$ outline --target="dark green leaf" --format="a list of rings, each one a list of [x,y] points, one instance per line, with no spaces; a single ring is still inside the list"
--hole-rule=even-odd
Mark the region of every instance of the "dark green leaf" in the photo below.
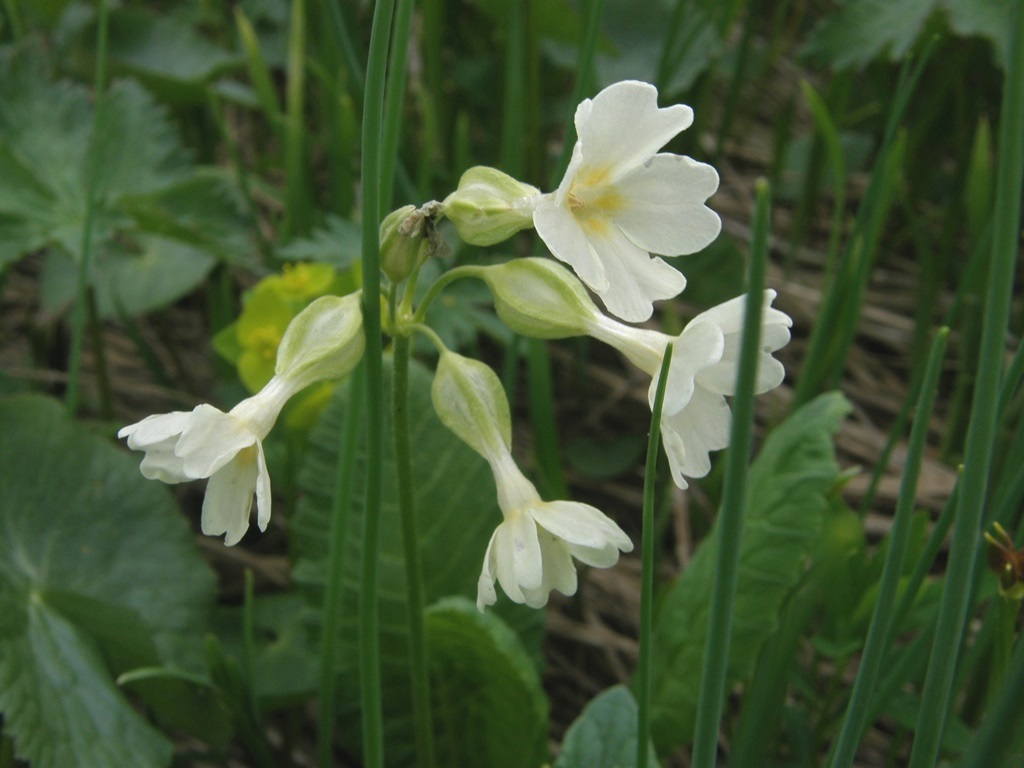
[[[588,704],[567,731],[554,768],[632,768],[636,763],[637,737],[637,704],[629,690],[623,686],[614,686],[600,694]],[[652,748],[649,753],[648,768],[657,768],[657,762]]]
[[[831,437],[850,407],[839,393],[825,394],[797,411],[771,433],[751,467],[749,475],[728,672],[730,684],[749,678],[763,643],[775,629],[783,603],[800,580],[820,532],[828,505],[827,494],[838,474]],[[716,530],[712,531],[701,543],[687,568],[665,595],[656,624],[653,642],[652,736],[661,751],[692,739],[709,616],[709,605],[714,569]]]
[[[812,33],[804,48],[803,53],[829,62],[835,69],[861,68],[884,53],[890,61],[899,60],[909,51],[939,0],[902,0],[898,3],[887,0],[851,0],[835,13],[825,15]]]
[[[5,732],[14,738],[16,752],[39,768],[70,766],[164,766],[170,761],[171,744],[142,720],[112,684],[111,674],[139,662],[201,673],[203,667],[201,637],[214,586],[213,576],[195,550],[188,530],[167,490],[141,477],[136,460],[69,421],[57,403],[38,397],[21,397],[0,402],[0,605],[0,711],[5,719]]]
[[[543,763],[546,756],[547,703],[536,667],[514,632],[493,612],[481,613],[469,599],[449,597],[426,610],[425,624],[429,650],[439,762],[443,766],[487,766],[491,768],[532,768]]]

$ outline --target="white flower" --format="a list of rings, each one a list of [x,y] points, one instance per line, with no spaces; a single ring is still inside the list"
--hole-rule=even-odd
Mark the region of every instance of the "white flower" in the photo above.
[[[571,266],[583,281],[600,296],[610,313],[630,322],[644,321],[652,315],[652,301],[677,296],[685,286],[685,278],[666,262],[650,253],[672,256],[695,253],[717,237],[721,224],[717,215],[703,204],[718,187],[718,175],[711,166],[677,155],[657,151],[693,122],[692,110],[684,104],[658,109],[656,87],[643,82],[625,81],[611,85],[578,106],[575,117],[578,138],[569,167],[557,191],[537,198],[533,216],[535,228],[555,257]]]
[[[201,527],[205,535],[225,535],[225,545],[235,545],[247,530],[254,493],[257,505],[257,521],[261,531],[266,529],[271,513],[271,491],[262,442],[274,424],[284,404],[298,389],[292,379],[275,376],[259,393],[241,402],[227,414],[208,404],[201,404],[190,412],[175,412],[150,416],[119,431],[118,436],[126,439],[130,448],[147,452],[139,467],[145,477],[169,483],[178,483],[196,479],[209,478],[202,511]]]
[[[688,487],[685,477],[704,477],[710,470],[709,452],[727,447],[730,434],[731,412],[724,398],[734,394],[746,296],[740,296],[706,311],[694,318],[676,339],[655,331],[629,327],[595,312],[588,330],[594,337],[615,347],[634,364],[652,376],[648,399],[653,407],[661,364],[667,344],[674,345],[662,413],[662,436],[674,480],[680,488]],[[771,354],[789,342],[792,321],[786,314],[771,307],[776,292],[767,289],[764,296],[760,345],[754,394],[760,394],[778,386],[784,378],[784,367]]]
[[[498,492],[499,505],[505,520],[496,528],[489,543],[478,583],[477,606],[480,611],[496,602],[495,579],[512,601],[536,608],[546,605],[550,591],[554,589],[566,595],[573,595],[578,587],[573,557],[588,565],[604,568],[616,564],[620,551],[629,552],[634,546],[621,528],[596,508],[582,503],[565,501],[543,502],[534,485],[519,471],[509,451],[490,458]]]
[[[575,593],[578,582],[572,556],[593,567],[609,567],[617,563],[619,551],[630,552],[633,546],[626,534],[611,520],[591,505],[566,501],[543,502],[534,485],[521,473],[511,454],[511,422],[507,399],[497,375],[486,365],[444,349],[441,354],[431,391],[433,403],[441,422],[488,461],[495,479],[499,506],[504,518],[490,539],[478,585],[477,606],[479,610],[496,602],[495,579],[512,601],[538,608],[546,604],[552,588],[570,596]]]

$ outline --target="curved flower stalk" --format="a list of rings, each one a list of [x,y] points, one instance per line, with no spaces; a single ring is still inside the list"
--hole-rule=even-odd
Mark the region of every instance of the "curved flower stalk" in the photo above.
[[[254,493],[257,507],[257,523],[261,531],[265,530],[271,516],[271,490],[262,443],[272,428],[287,400],[307,386],[323,379],[344,377],[354,368],[362,354],[364,342],[358,293],[345,297],[324,297],[311,304],[290,323],[278,350],[275,375],[262,390],[226,413],[206,403],[188,412],[179,411],[151,416],[119,430],[118,437],[127,439],[129,448],[146,452],[139,468],[145,477],[173,484],[209,477],[202,510],[201,527],[205,535],[225,535],[225,545],[236,545],[248,528]]]
[[[629,552],[634,547],[626,534],[598,509],[575,501],[543,501],[533,484],[521,473],[510,452],[511,426],[508,404],[497,376],[485,365],[445,350],[441,355],[432,389],[432,398],[441,421],[489,462],[495,479],[500,510],[504,518],[490,539],[478,584],[477,609],[496,603],[495,580],[512,600],[535,608],[544,607],[553,588],[568,596],[575,593],[578,579],[572,557],[594,567],[610,567],[617,562],[620,551]]]
[[[587,334],[616,348],[635,365],[653,377],[648,396],[653,406],[661,363],[668,343],[674,348],[662,416],[662,433],[674,480],[680,488],[688,487],[685,477],[703,477],[710,469],[709,451],[724,449],[728,443],[732,415],[724,397],[734,394],[742,328],[745,297],[741,296],[707,310],[690,321],[678,337],[623,324],[601,313],[577,280],[565,268],[545,259],[521,259],[501,265],[477,269],[473,272],[488,283],[495,297],[495,306],[501,320],[518,334],[551,339]],[[768,289],[764,295],[761,338],[755,392],[759,395],[781,384],[785,369],[771,354],[789,342],[792,321],[786,314],[770,306],[777,293]]]
[[[574,118],[578,137],[568,169],[556,192],[536,198],[533,214],[534,226],[554,256],[572,267],[578,276],[599,296],[611,314],[631,322],[645,321],[653,314],[652,301],[677,296],[685,286],[685,278],[670,265],[650,253],[672,256],[696,253],[714,240],[721,229],[720,217],[703,204],[718,188],[718,176],[713,167],[679,155],[658,152],[669,140],[692,124],[693,111],[686,105],[658,108],[656,87],[639,81],[625,81],[613,84],[579,105]]]

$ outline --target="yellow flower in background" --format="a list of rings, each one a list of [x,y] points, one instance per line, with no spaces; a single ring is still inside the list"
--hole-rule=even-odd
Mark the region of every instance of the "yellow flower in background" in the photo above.
[[[335,270],[330,264],[320,263],[299,263],[295,264],[284,264],[281,275],[273,275],[262,280],[260,285],[266,285],[275,290],[286,300],[304,304],[310,300],[329,293],[336,276]]]

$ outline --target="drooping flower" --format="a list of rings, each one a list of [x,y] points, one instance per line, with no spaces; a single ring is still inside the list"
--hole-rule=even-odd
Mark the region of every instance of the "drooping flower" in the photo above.
[[[662,436],[674,480],[681,489],[687,487],[686,477],[704,477],[711,469],[709,452],[728,447],[732,414],[724,396],[734,395],[746,296],[740,296],[699,314],[674,338],[659,332],[626,326],[602,315],[596,315],[589,331],[592,336],[617,348],[635,365],[652,376],[648,402],[653,406],[663,357],[668,344],[672,344],[673,351],[661,420]],[[754,394],[762,394],[778,386],[784,378],[784,367],[771,355],[789,341],[792,322],[788,315],[770,306],[777,293],[766,289],[762,306],[762,322]]]
[[[611,314],[631,322],[645,321],[652,315],[652,301],[677,296],[685,286],[685,278],[668,263],[650,254],[673,256],[693,253],[707,246],[720,233],[720,218],[703,204],[718,188],[718,175],[712,167],[683,156],[657,151],[693,122],[692,110],[684,105],[658,108],[656,87],[634,80],[613,84],[580,104],[574,117],[578,138],[566,173],[556,192],[536,198],[533,216],[534,227],[555,257],[571,266],[579,277],[600,297]]]
[[[615,523],[591,505],[566,501],[543,502],[534,485],[521,473],[510,452],[511,426],[508,403],[496,374],[488,366],[445,350],[441,356],[432,388],[433,404],[442,422],[488,461],[496,482],[499,507],[504,519],[490,539],[478,584],[477,605],[480,610],[496,601],[495,580],[513,601],[535,607],[545,606],[552,588],[571,596],[577,589],[577,577],[572,558],[596,567],[609,567],[617,562],[619,553],[633,550],[629,538]]]
[[[729,440],[731,413],[725,397],[734,394],[746,296],[737,297],[697,315],[676,338],[659,332],[626,325],[602,314],[576,279],[565,268],[549,260],[529,258],[477,269],[476,274],[488,284],[494,294],[496,311],[507,326],[521,335],[543,338],[562,338],[587,334],[616,348],[634,364],[653,377],[648,397],[653,405],[662,360],[668,345],[673,344],[673,355],[662,413],[662,435],[676,484],[685,489],[687,477],[703,477],[710,469],[709,452],[726,448]],[[792,321],[787,315],[771,307],[776,292],[766,290],[762,306],[762,323],[755,392],[761,394],[782,383],[784,368],[771,354],[788,343]]]
[[[238,542],[247,530],[254,493],[257,506],[257,522],[261,531],[266,529],[271,513],[270,481],[262,445],[285,403],[297,389],[288,379],[275,376],[258,394],[244,400],[227,413],[207,404],[201,404],[190,412],[175,412],[150,416],[119,431],[118,436],[126,439],[130,448],[147,452],[139,467],[145,477],[170,483],[209,478],[202,511],[201,526],[203,533],[209,535],[225,534],[225,543],[230,546]]]
[[[139,468],[145,477],[170,483],[209,478],[202,511],[201,528],[206,535],[225,535],[226,545],[236,544],[247,530],[254,494],[257,508],[257,524],[264,531],[271,515],[271,490],[262,443],[288,400],[299,391],[316,382],[348,375],[362,356],[364,341],[358,293],[344,297],[326,296],[314,302],[291,321],[278,348],[274,377],[256,394],[239,403],[227,413],[205,403],[191,410],[154,415],[119,430],[118,437],[127,439],[129,448],[146,452]]]

